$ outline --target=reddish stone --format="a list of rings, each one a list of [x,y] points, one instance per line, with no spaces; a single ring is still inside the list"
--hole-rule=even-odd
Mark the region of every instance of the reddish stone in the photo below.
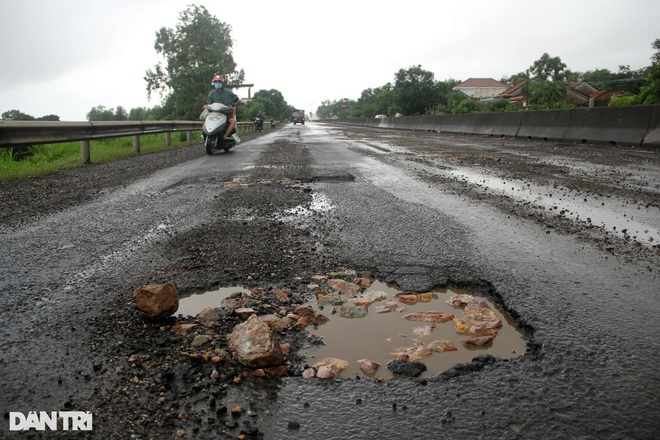
[[[287,331],[292,324],[292,320],[287,317],[283,317],[283,318],[273,314],[260,316],[260,319],[268,325],[274,330],[279,332],[283,332]]]
[[[283,303],[288,303],[290,300],[289,294],[291,293],[290,291],[282,289],[275,291],[275,294],[278,300]]]
[[[175,286],[170,282],[165,284],[152,284],[139,287],[134,291],[133,298],[138,308],[148,317],[154,319],[159,319],[166,318],[175,314],[178,309],[179,303],[178,295]]]
[[[394,296],[396,296],[398,300],[404,303],[409,304],[414,304],[418,302],[418,298],[417,294],[413,293],[398,293]]]
[[[419,311],[405,315],[403,318],[410,321],[416,321],[429,322],[440,323],[448,321],[454,318],[453,314],[436,311]]]
[[[350,364],[348,361],[343,360],[335,358],[324,358],[323,360],[313,365],[313,367],[319,369],[322,367],[327,366],[333,369],[335,372],[340,373],[346,369]]]
[[[495,314],[485,301],[480,301],[474,300],[466,305],[464,315],[460,318],[453,319],[455,326],[458,333],[471,334],[482,336],[489,336],[496,335],[502,327],[502,322]]]
[[[380,365],[379,363],[366,359],[360,359],[362,360],[358,360],[358,364],[361,370],[366,374],[375,374]]]
[[[216,323],[220,320],[224,313],[220,309],[216,308],[207,307],[200,312],[197,316],[197,318],[205,327],[210,328],[215,327]]]
[[[184,336],[188,335],[189,331],[198,326],[196,325],[198,324],[179,324],[181,323],[174,325],[171,330],[173,332],[182,336]]]
[[[433,351],[439,352],[450,351],[454,351],[458,350],[455,344],[450,341],[444,340],[436,340],[427,345]]]
[[[398,303],[394,301],[387,301],[385,305],[381,306],[380,306],[375,309],[377,313],[387,313],[396,310],[398,306]]]
[[[238,317],[242,319],[246,319],[251,316],[256,314],[255,310],[251,308],[238,308],[234,310],[234,314]]]
[[[352,298],[360,292],[360,286],[346,281],[341,279],[330,279],[326,282],[331,288],[347,296]]]
[[[494,338],[493,336],[484,336],[480,337],[476,337],[461,341],[461,343],[467,346],[483,347],[484,346],[493,342]]]
[[[298,306],[294,309],[294,313],[301,316],[309,319],[309,323],[312,323],[318,325],[326,323],[329,319],[321,313],[308,306]]]
[[[316,377],[323,379],[331,379],[337,377],[337,372],[334,370],[329,366],[323,366],[318,369],[316,373]]]
[[[469,303],[474,300],[474,296],[467,294],[455,294],[446,302],[449,304],[454,307],[463,307],[467,305]]]
[[[398,360],[414,361],[431,356],[432,354],[431,350],[425,345],[417,340],[413,346],[404,348],[399,348],[389,354]]]
[[[256,368],[261,368],[281,365],[285,357],[284,356],[280,343],[267,324],[262,321],[257,315],[251,315],[247,321],[236,326],[232,332],[227,335],[227,340],[229,349],[237,360],[245,366]]]

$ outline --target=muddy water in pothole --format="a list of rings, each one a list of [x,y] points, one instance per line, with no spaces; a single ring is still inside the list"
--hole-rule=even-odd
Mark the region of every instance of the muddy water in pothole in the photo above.
[[[201,312],[205,308],[209,307],[216,308],[222,306],[221,302],[226,299],[234,293],[239,292],[249,293],[250,291],[242,287],[235,287],[218,288],[218,290],[206,292],[199,294],[194,294],[188,297],[183,298],[179,300],[179,307],[176,313],[186,316],[195,316]]]
[[[437,340],[445,340],[453,342],[458,351],[434,352],[431,356],[418,360],[427,366],[427,371],[419,377],[427,377],[451,368],[456,364],[471,361],[474,357],[485,354],[489,354],[499,358],[512,358],[520,356],[526,352],[526,345],[521,333],[505,312],[486,299],[473,295],[477,300],[486,301],[504,325],[492,343],[480,348],[465,346],[460,342],[475,336],[457,333],[452,321],[437,323],[428,336],[418,336],[413,332],[417,328],[427,326],[428,322],[410,321],[403,318],[404,315],[418,311],[438,311],[452,313],[457,318],[463,316],[463,309],[450,306],[447,302],[454,294],[473,294],[463,289],[436,289],[437,298],[427,302],[419,302],[413,305],[398,303],[407,309],[403,312],[376,313],[375,309],[380,305],[384,305],[385,301],[374,302],[370,307],[367,316],[362,318],[345,318],[331,312],[331,307],[326,307],[321,311],[331,320],[315,329],[310,327],[309,331],[321,337],[326,345],[306,347],[303,352],[307,357],[307,364],[312,365],[327,357],[345,360],[350,363],[349,367],[341,373],[340,377],[349,378],[359,376],[364,377],[368,376],[359,367],[357,361],[361,359],[368,359],[381,365],[373,376],[385,379],[394,377],[385,365],[396,357],[389,354],[414,345],[414,340],[418,340],[426,345]],[[384,292],[388,294],[388,300],[396,300],[395,294],[401,292],[394,287],[376,281],[366,292]],[[316,304],[309,304],[317,308]]]
[[[450,306],[447,302],[454,294],[473,294],[463,289],[437,289],[432,292],[438,297],[428,302],[410,304],[398,303],[405,310],[386,313],[377,313],[375,308],[385,305],[386,301],[396,300],[396,294],[401,292],[396,287],[377,281],[363,293],[384,292],[389,298],[372,303],[365,318],[345,318],[333,313],[331,305],[320,309],[315,302],[308,304],[329,318],[328,322],[315,328],[311,326],[307,328],[309,332],[322,338],[324,345],[309,345],[301,351],[307,358],[307,363],[312,365],[328,357],[346,360],[351,364],[339,376],[345,378],[369,376],[359,369],[357,360],[366,359],[379,363],[380,367],[373,376],[388,379],[394,377],[386,366],[387,362],[396,358],[391,353],[413,346],[416,340],[426,345],[437,340],[451,341],[457,347],[457,351],[435,352],[429,357],[418,360],[427,366],[427,370],[419,377],[427,377],[449,369],[459,363],[468,362],[478,355],[490,354],[499,358],[514,358],[525,353],[526,345],[519,330],[505,312],[487,299],[473,295],[478,301],[486,301],[503,324],[493,342],[483,347],[467,347],[460,343],[474,335],[458,334],[452,321],[436,324],[428,335],[418,335],[415,330],[430,326],[429,322],[409,321],[403,318],[407,314],[422,311],[437,311],[454,314],[457,319],[463,315],[463,309]],[[177,314],[194,317],[207,307],[221,307],[223,301],[236,292],[250,292],[241,286],[234,286],[194,295],[180,299]]]

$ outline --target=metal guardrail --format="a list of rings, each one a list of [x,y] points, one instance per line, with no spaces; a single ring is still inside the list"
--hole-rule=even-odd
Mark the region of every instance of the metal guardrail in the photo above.
[[[166,133],[166,144],[171,145],[171,133],[183,131],[187,132],[188,145],[192,145],[192,132],[202,129],[202,121],[106,121],[84,122],[42,121],[0,121],[0,147],[6,147],[51,144],[56,143],[81,141],[81,159],[84,164],[90,163],[89,141],[99,139],[133,136],[134,151],[139,153],[140,149],[139,135]],[[239,122],[236,127],[243,132],[254,130],[254,124],[250,122]]]

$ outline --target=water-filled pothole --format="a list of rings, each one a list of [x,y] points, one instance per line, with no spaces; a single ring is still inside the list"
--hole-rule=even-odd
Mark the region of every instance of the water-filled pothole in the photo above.
[[[319,284],[309,284],[306,296],[310,301],[301,308],[316,309],[314,313],[327,317],[316,322],[326,322],[318,325],[299,324],[306,314],[288,299],[279,306],[279,315],[291,320],[289,330],[297,331],[305,326],[309,336],[301,352],[308,365],[313,366],[327,358],[344,360],[341,370],[333,368],[339,377],[374,377],[386,379],[396,377],[386,365],[393,360],[416,361],[423,363],[427,369],[418,377],[426,377],[448,370],[457,364],[469,362],[479,355],[490,355],[506,359],[518,357],[526,352],[527,347],[520,331],[505,311],[490,301],[466,290],[453,288],[439,288],[427,293],[402,292],[395,286],[376,281],[366,288],[331,277],[315,277]],[[243,287],[233,286],[180,299],[177,314],[194,317],[208,307],[214,308],[227,307],[225,300],[231,297],[235,299],[241,298],[247,303],[258,304],[268,296],[256,289],[251,292]],[[374,372],[365,371],[360,365],[359,360],[366,360],[380,364]],[[454,318],[461,319],[468,315],[472,318],[465,324],[456,323]],[[449,304],[452,299],[460,299],[461,304]],[[362,317],[344,317],[349,315]]]
[[[427,356],[417,359],[428,367],[420,377],[425,377],[445,371],[460,363],[469,362],[478,355],[487,354],[500,358],[515,358],[525,353],[526,345],[521,333],[506,312],[491,302],[462,289],[437,289],[419,297],[425,300],[414,303],[398,301],[396,294],[401,293],[396,287],[376,282],[361,295],[377,292],[384,292],[388,298],[373,303],[369,306],[367,315],[360,318],[345,318],[336,313],[331,314],[332,307],[323,307],[322,313],[331,318],[328,322],[313,329],[307,329],[315,335],[311,340],[322,339],[323,345],[311,344],[303,350],[309,365],[313,365],[327,358],[343,359],[349,363],[348,367],[341,373],[340,377],[379,377],[385,379],[395,377],[387,367],[389,361],[409,355],[410,361],[419,354]],[[446,302],[456,295],[473,295],[477,303],[485,302],[502,324],[491,342],[481,347],[463,344],[467,340],[480,337],[476,334],[459,333],[452,319],[439,323],[413,321],[403,318],[409,315],[425,315],[419,312],[433,311],[442,314],[451,314],[460,319],[464,314],[463,307],[455,307]],[[367,359],[380,365],[374,374],[368,374],[359,367],[358,360]],[[430,348],[430,353],[425,348],[437,346],[434,341],[450,342],[457,349],[440,352]],[[386,313],[378,313],[388,303],[392,305],[396,300],[396,309]]]
[[[179,300],[179,306],[176,313],[186,316],[196,316],[203,310],[208,307],[215,308],[222,307],[222,301],[226,299],[233,294],[238,292],[249,293],[250,291],[242,287],[231,287],[219,288],[213,291],[205,292],[201,294],[194,294]]]

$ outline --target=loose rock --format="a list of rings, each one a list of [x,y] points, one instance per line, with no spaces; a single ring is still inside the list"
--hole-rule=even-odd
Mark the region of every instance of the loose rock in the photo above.
[[[453,314],[446,313],[438,311],[419,311],[405,315],[403,318],[410,321],[418,321],[440,323],[448,321],[454,318]]]
[[[426,365],[420,362],[416,361],[391,360],[387,363],[387,367],[393,374],[398,375],[412,377],[417,377],[421,375],[427,369]]]
[[[346,318],[362,318],[367,316],[368,312],[367,308],[363,306],[359,306],[352,303],[346,303],[341,306],[335,309],[340,316]]]
[[[485,336],[481,337],[476,337],[461,341],[461,343],[465,345],[465,346],[469,346],[482,347],[489,344],[493,342],[494,338],[493,336]]]
[[[458,349],[454,343],[450,341],[444,340],[437,340],[428,344],[428,348],[433,351],[439,352],[450,351],[454,351]]]
[[[174,315],[178,309],[179,303],[177,291],[175,287],[171,282],[164,284],[152,284],[139,287],[134,291],[133,298],[138,308],[148,317],[154,319],[162,319]]]
[[[233,332],[227,335],[227,340],[229,349],[237,360],[243,365],[254,368],[260,368],[280,365],[284,360],[284,355],[279,340],[272,332],[269,326],[265,323],[256,315],[251,315],[247,321],[238,325],[234,328]]]
[[[362,360],[358,360],[358,364],[361,370],[366,374],[372,375],[373,374],[377,371],[380,365],[379,363],[366,359],[360,359]]]
[[[351,298],[355,296],[360,292],[361,288],[357,285],[346,281],[341,279],[330,279],[326,282],[331,288]]]
[[[502,322],[495,314],[485,301],[480,301],[474,300],[466,305],[463,317],[453,319],[457,332],[482,336],[487,336],[496,335],[502,326]]]

